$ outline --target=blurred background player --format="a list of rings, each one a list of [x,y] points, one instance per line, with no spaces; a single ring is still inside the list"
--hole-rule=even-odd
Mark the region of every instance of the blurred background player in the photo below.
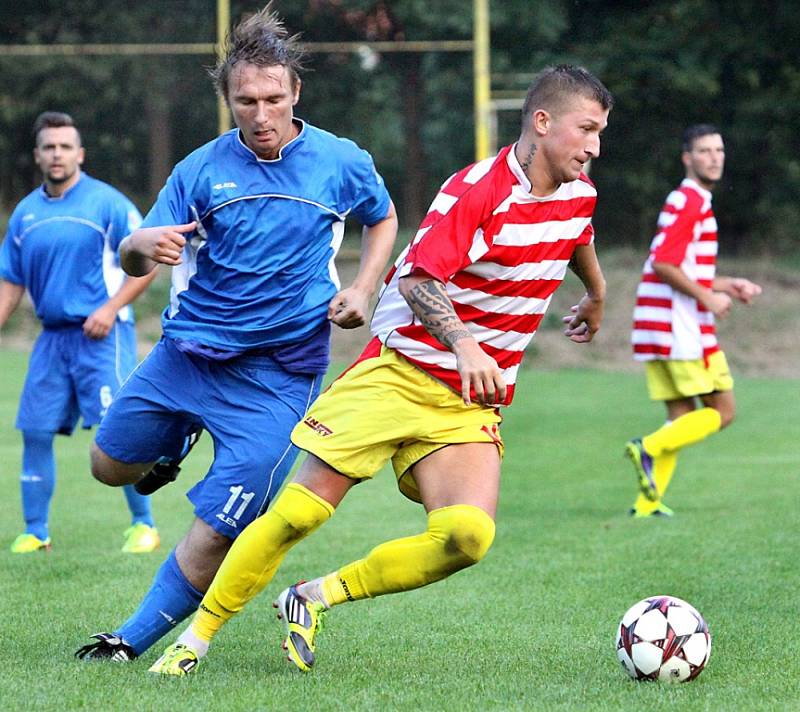
[[[632,339],[635,360],[644,361],[650,399],[665,402],[668,420],[659,430],[626,443],[626,454],[631,459],[638,478],[640,493],[631,510],[633,516],[671,515],[672,511],[662,501],[675,469],[679,450],[703,439],[732,423],[735,415],[733,382],[724,352],[720,348],[715,333],[715,317],[725,318],[730,310],[733,298],[749,305],[762,288],[745,278],[716,276],[717,225],[712,208],[712,190],[723,174],[725,155],[724,142],[717,128],[708,124],[690,126],[684,133],[681,158],[687,174],[679,187],[669,194],[658,219],[658,232],[653,240],[637,292]]]
[[[112,187],[83,173],[84,150],[79,132],[68,114],[44,111],[34,123],[34,158],[45,182],[23,199],[12,213],[0,254],[0,328],[16,309],[27,287],[43,329],[34,346],[15,424],[23,433],[21,486],[25,531],[10,545],[13,553],[26,553],[51,548],[48,514],[56,477],[53,441],[56,433],[70,435],[81,416],[85,429],[99,423],[121,384],[136,364],[136,343],[131,304],[153,278],[126,278],[118,262],[118,244],[142,221],[139,212],[128,199]],[[133,521],[125,533],[124,552],[149,553],[160,545],[151,513],[149,499],[128,486],[124,490]]]
[[[410,246],[398,258],[378,302],[371,326],[374,337],[358,361],[320,397],[291,435],[294,443],[309,453],[300,470],[266,514],[254,522],[234,544],[190,626],[150,669],[156,673],[182,675],[194,669],[218,630],[271,580],[287,551],[329,519],[352,485],[370,478],[391,459],[402,492],[426,508],[427,530],[417,535],[383,543],[361,559],[323,577],[284,590],[275,602],[288,630],[284,645],[292,662],[303,672],[314,666],[315,634],[322,611],[337,604],[418,588],[440,580],[481,560],[493,542],[503,446],[498,406],[510,405],[522,357],[569,265],[588,290],[566,321],[566,336],[579,343],[591,341],[602,320],[606,285],[595,253],[591,221],[597,193],[581,168],[600,152],[600,135],[606,125],[613,99],[605,87],[585,69],[564,65],[545,70],[530,86],[522,113],[522,129],[518,142],[502,149],[499,154],[459,171],[443,185]]]
[[[300,98],[301,48],[268,6],[234,28],[213,78],[230,108],[237,127],[195,151],[177,165],[142,226],[122,245],[123,265],[130,274],[145,275],[159,263],[174,266],[171,303],[163,318],[164,337],[122,389],[98,433],[92,452],[93,474],[105,484],[147,483],[149,489],[169,481],[150,470],[160,457],[181,458],[186,437],[202,428],[212,436],[215,456],[207,475],[188,492],[196,516],[188,532],[161,567],[138,610],[115,632],[94,635],[97,640],[76,652],[81,657],[128,660],[138,656],[196,608],[233,541],[273,501],[297,454],[289,435],[316,396],[329,361],[330,322],[349,329],[365,324],[368,304],[391,253],[397,227],[394,207],[369,154],[354,144],[294,118],[293,108]],[[352,285],[340,292],[333,261],[342,239],[347,215],[365,224],[360,268]]]

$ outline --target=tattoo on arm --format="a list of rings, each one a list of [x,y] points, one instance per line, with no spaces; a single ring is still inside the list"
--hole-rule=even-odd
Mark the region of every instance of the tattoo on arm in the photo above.
[[[442,283],[433,279],[418,283],[410,290],[406,299],[412,311],[419,319],[428,332],[449,349],[460,339],[471,336],[458,317]]]
[[[537,150],[537,146],[535,144],[531,143],[529,147],[528,152],[521,164],[521,168],[526,172],[531,164],[535,154]]]

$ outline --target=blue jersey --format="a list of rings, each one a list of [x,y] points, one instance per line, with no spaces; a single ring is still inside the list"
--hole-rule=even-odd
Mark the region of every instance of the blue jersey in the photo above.
[[[242,142],[236,128],[191,153],[177,165],[143,224],[148,227],[199,222],[195,232],[187,236],[182,265],[174,268],[171,301],[163,320],[164,334],[176,340],[229,353],[277,348],[308,341],[326,325],[328,303],[340,287],[333,260],[343,238],[345,218],[352,215],[365,225],[372,225],[387,217],[390,198],[369,154],[352,142],[296,120],[301,132],[272,160],[262,160]]]
[[[7,234],[0,250],[0,276],[9,282],[26,287],[33,302],[36,314],[45,327],[52,328],[81,323],[120,289],[125,277],[118,260],[118,249],[120,241],[141,223],[141,214],[127,198],[108,184],[81,173],[78,182],[59,197],[50,197],[42,186],[25,197],[17,206],[10,217]],[[120,321],[132,321],[132,310],[126,306],[117,314]]]

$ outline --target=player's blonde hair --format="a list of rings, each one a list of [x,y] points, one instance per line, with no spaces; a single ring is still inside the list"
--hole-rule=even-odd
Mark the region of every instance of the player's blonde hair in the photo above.
[[[248,63],[261,67],[281,65],[289,71],[293,90],[299,81],[299,73],[303,68],[305,53],[297,35],[290,36],[279,16],[273,11],[271,2],[261,10],[243,20],[233,28],[226,38],[222,55],[214,68],[209,71],[218,92],[227,102],[230,74],[238,63]]]

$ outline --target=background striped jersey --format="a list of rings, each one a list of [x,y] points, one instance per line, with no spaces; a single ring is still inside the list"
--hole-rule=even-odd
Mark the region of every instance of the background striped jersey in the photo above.
[[[591,219],[596,201],[596,189],[586,176],[562,185],[552,194],[543,198],[530,195],[531,185],[509,145],[495,156],[472,165],[451,176],[439,191],[412,242],[399,257],[387,278],[371,324],[372,333],[385,344],[460,394],[462,388],[454,354],[426,331],[398,291],[398,278],[414,273],[426,273],[443,283],[459,317],[484,350],[497,361],[509,390],[504,406],[512,401],[517,372],[525,351],[550,304],[551,296],[561,283],[576,246],[593,242]]]
[[[644,266],[642,278],[637,290],[632,338],[634,358],[638,360],[693,360],[704,358],[719,350],[715,332],[714,315],[695,299],[678,291],[661,281],[652,268],[653,262],[664,262],[679,266],[690,279],[707,288],[711,289],[715,276],[717,248],[717,224],[711,207],[712,195],[693,180],[687,178],[667,198],[658,219],[658,232],[651,243],[650,254]]]

